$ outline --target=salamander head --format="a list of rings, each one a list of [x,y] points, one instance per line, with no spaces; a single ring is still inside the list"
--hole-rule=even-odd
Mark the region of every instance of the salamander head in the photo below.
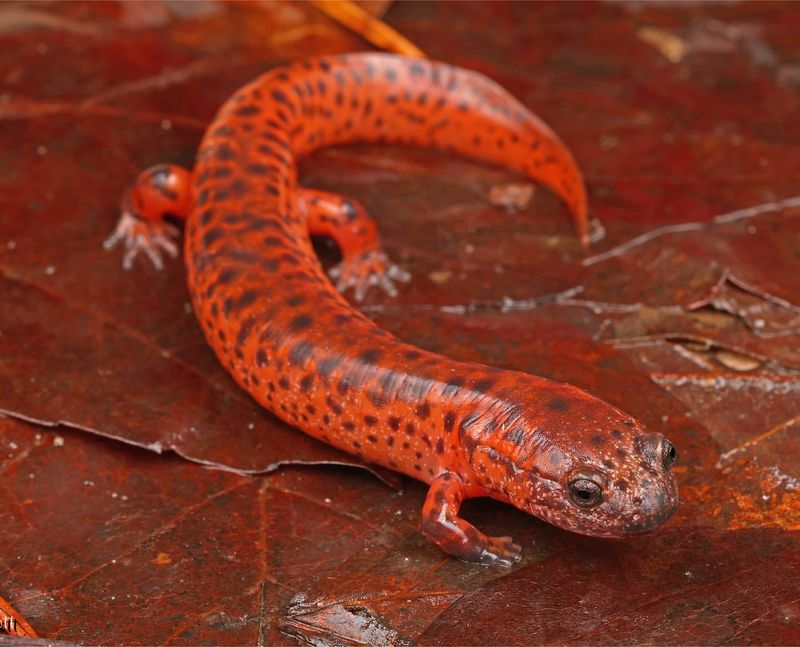
[[[558,385],[558,391],[542,405],[538,403],[518,417],[512,426],[501,426],[502,433],[481,434],[471,454],[472,465],[478,478],[490,492],[524,510],[562,528],[587,535],[617,537],[641,533],[657,528],[675,512],[678,501],[677,487],[671,468],[677,457],[676,449],[662,434],[644,431],[637,421],[618,409],[574,387]]]

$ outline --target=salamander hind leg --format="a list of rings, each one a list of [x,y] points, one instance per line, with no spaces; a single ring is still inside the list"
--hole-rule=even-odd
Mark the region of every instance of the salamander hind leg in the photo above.
[[[105,249],[111,249],[121,242],[124,248],[123,268],[130,269],[136,256],[142,251],[158,270],[163,268],[163,253],[176,258],[179,251],[175,241],[179,233],[177,228],[164,220],[167,215],[183,219],[187,218],[191,207],[191,172],[178,166],[165,164],[152,167],[140,173],[135,182],[124,195],[120,207],[120,217],[114,231],[104,243]]]
[[[306,215],[310,233],[332,237],[340,248],[343,260],[328,272],[340,293],[353,288],[355,300],[361,301],[372,286],[378,286],[391,296],[398,294],[395,282],[407,282],[410,278],[409,274],[391,262],[383,249],[377,227],[362,205],[355,200],[331,193],[305,188],[297,191],[298,210]]]
[[[422,532],[445,552],[463,560],[488,565],[496,565],[508,567],[521,560],[522,550],[510,537],[491,537],[482,533],[466,521],[458,516],[460,506],[465,497],[464,484],[458,476],[451,472],[444,472],[432,482],[423,508],[422,519]]]

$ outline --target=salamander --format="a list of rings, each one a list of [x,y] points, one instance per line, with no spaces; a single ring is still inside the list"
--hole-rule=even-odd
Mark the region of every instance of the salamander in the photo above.
[[[350,288],[358,301],[375,285],[393,296],[408,274],[388,259],[373,220],[355,199],[299,186],[295,160],[321,147],[356,142],[382,142],[435,148],[511,168],[557,193],[571,210],[581,241],[587,242],[587,200],[583,179],[570,152],[549,127],[501,87],[483,75],[446,64],[370,52],[306,60],[270,70],[235,93],[220,109],[201,141],[193,171],[165,164],[142,171],[123,199],[119,224],[106,246],[124,243],[126,268],[143,252],[160,268],[163,254],[176,255],[175,231],[164,219],[167,214],[186,219],[184,253],[193,308],[208,342],[234,380],[260,404],[291,425],[330,445],[429,484],[421,516],[421,531],[446,552],[464,560],[509,566],[521,559],[522,549],[509,537],[488,537],[458,515],[461,502],[470,497],[493,497],[565,529],[593,536],[620,537],[655,529],[672,515],[679,501],[674,476],[675,447],[661,434],[647,431],[632,416],[578,388],[528,374],[450,359],[407,344],[375,325],[342,296]],[[342,250],[342,260],[327,277],[313,249],[310,234],[330,235]]]

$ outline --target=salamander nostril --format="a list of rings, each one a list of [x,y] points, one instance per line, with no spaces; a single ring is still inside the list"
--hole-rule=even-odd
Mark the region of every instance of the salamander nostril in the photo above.
[[[676,462],[677,458],[677,452],[674,446],[670,441],[664,439],[662,449],[662,462],[665,469],[670,469],[672,465]]]

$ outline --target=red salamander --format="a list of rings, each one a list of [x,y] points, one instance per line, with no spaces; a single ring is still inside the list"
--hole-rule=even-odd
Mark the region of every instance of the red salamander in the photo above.
[[[655,529],[673,514],[679,497],[671,467],[677,453],[660,433],[646,432],[633,417],[576,387],[517,372],[455,361],[404,343],[382,329],[352,307],[340,293],[352,288],[357,300],[374,285],[393,295],[408,275],[387,260],[374,222],[354,199],[298,186],[295,160],[321,147],[352,142],[390,142],[445,150],[512,168],[555,191],[569,207],[583,242],[587,241],[586,196],[582,178],[570,153],[553,132],[507,92],[483,75],[440,63],[381,54],[357,54],[303,61],[270,71],[238,91],[221,109],[204,136],[193,171],[166,164],[143,171],[123,200],[122,217],[107,246],[121,241],[126,247],[124,266],[142,252],[161,268],[163,253],[177,255],[173,231],[163,219],[164,214],[187,218],[184,251],[193,306],[207,340],[228,372],[254,399],[288,423],[333,446],[430,484],[422,512],[421,531],[446,552],[464,560],[509,566],[521,558],[521,548],[508,537],[488,537],[459,516],[460,503],[470,497],[493,497],[565,529],[594,536],[618,537]],[[310,234],[330,235],[340,247],[344,260],[326,276],[311,246]]]

